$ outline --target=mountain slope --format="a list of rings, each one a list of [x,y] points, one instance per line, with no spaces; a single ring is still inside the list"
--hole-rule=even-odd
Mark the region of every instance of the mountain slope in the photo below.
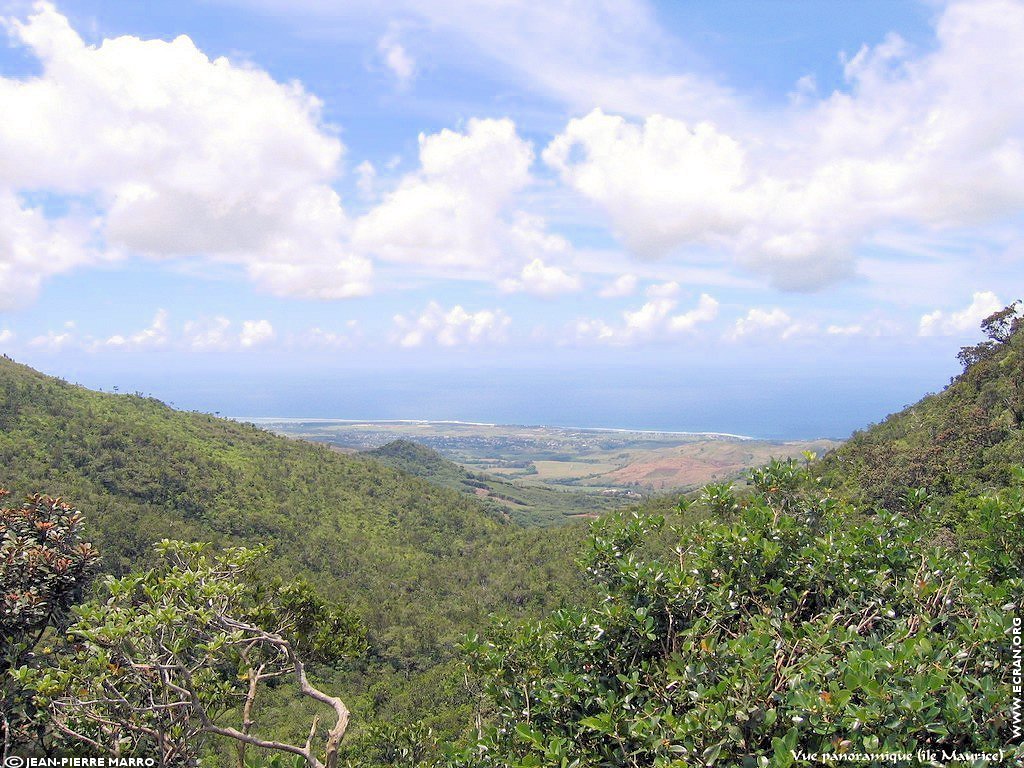
[[[961,350],[960,358],[967,368],[940,393],[929,396],[878,424],[854,434],[846,443],[825,458],[821,466],[827,478],[860,499],[899,510],[908,489],[926,487],[947,510],[956,510],[965,499],[980,492],[1009,485],[1011,466],[1024,464],[1024,325],[1011,306],[987,319],[983,325],[989,340]]]
[[[346,688],[373,691],[363,711],[355,701],[357,718],[403,717],[401,700],[414,701],[418,685],[438,687],[439,666],[451,659],[453,643],[495,611],[529,616],[561,602],[574,585],[569,553],[582,533],[573,528],[531,532],[500,521],[467,495],[438,487],[369,459],[345,456],[322,445],[289,440],[246,425],[201,414],[176,411],[151,398],[96,393],[47,376],[6,359],[0,359],[0,484],[21,496],[38,490],[65,497],[85,513],[90,538],[102,549],[106,571],[119,574],[145,563],[154,541],[167,537],[225,543],[269,543],[274,547],[270,568],[287,577],[305,575],[329,597],[347,602],[360,616],[370,631],[372,654],[360,675],[345,677]]]

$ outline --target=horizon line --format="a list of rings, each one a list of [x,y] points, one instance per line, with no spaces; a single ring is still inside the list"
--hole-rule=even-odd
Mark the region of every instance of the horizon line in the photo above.
[[[550,429],[586,432],[601,432],[704,437],[717,437],[748,441],[773,442],[805,442],[813,440],[837,440],[828,437],[774,439],[726,432],[643,429],[637,429],[625,427],[586,427],[569,425],[497,423],[493,422],[480,422],[450,419],[363,419],[308,417],[225,416],[232,420],[257,424],[282,423],[330,423],[353,424],[400,424],[449,425],[491,427],[513,427],[527,429]]]

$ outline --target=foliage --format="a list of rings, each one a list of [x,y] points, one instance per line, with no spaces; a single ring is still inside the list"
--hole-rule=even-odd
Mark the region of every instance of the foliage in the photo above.
[[[350,713],[342,702],[310,685],[298,649],[305,648],[326,661],[336,662],[363,646],[363,639],[341,609],[325,603],[303,585],[297,589],[258,590],[258,605],[246,573],[267,550],[234,548],[210,557],[207,545],[165,541],[156,546],[162,558],[158,567],[141,574],[106,580],[102,598],[77,608],[77,621],[66,630],[74,647],[45,669],[19,668],[15,678],[36,690],[38,701],[49,710],[51,722],[73,748],[88,745],[102,755],[155,755],[162,765],[191,765],[202,753],[204,738],[212,734],[237,740],[239,764],[244,764],[246,744],[301,756],[311,768],[334,767]],[[332,708],[335,717],[324,735],[323,764],[311,745],[320,730],[315,717],[305,745],[289,744],[257,736],[252,726],[257,695],[263,686],[293,676],[302,694]],[[355,637],[332,637],[333,632],[356,630]],[[233,716],[239,720],[238,729],[227,723]]]
[[[1009,630],[1013,600],[1024,586],[1019,571],[1007,580],[991,580],[979,565],[985,553],[954,556],[919,544],[924,526],[898,515],[857,516],[792,461],[774,464],[754,474],[755,493],[737,502],[732,519],[701,522],[673,549],[653,558],[641,552],[644,541],[664,528],[665,520],[632,511],[595,525],[584,564],[599,593],[584,607],[559,611],[539,623],[501,624],[488,637],[472,636],[465,645],[474,671],[484,677],[491,715],[478,740],[452,762],[463,766],[677,766],[710,765],[788,766],[794,763],[792,750],[838,753],[909,751],[925,747],[967,751],[993,751],[1009,742]],[[1000,507],[992,535],[1019,518],[1019,490],[983,503]],[[704,494],[705,503],[721,506],[730,494],[719,486]]]
[[[235,754],[244,764],[289,768],[336,755],[339,765],[440,765],[446,742],[457,766],[790,765],[793,749],[850,753],[931,746],[989,750],[1007,739],[1007,623],[1021,593],[1024,481],[1010,469],[1024,454],[1024,328],[1012,306],[985,321],[988,340],[964,358],[969,367],[944,391],[854,437],[847,446],[811,468],[835,489],[827,492],[797,462],[777,462],[751,474],[748,496],[725,483],[706,487],[693,504],[657,500],[594,524],[584,565],[585,584],[569,568],[579,529],[521,530],[462,494],[430,485],[364,457],[355,458],[209,416],[176,412],[151,399],[88,392],[0,359],[0,481],[21,490],[44,487],[75,498],[88,510],[111,577],[101,597],[78,612],[69,655],[17,651],[18,680],[6,675],[6,686],[33,684],[59,723],[102,746],[153,750],[169,763],[202,757],[213,767],[232,757],[208,739],[211,725],[295,748],[291,755]],[[288,678],[299,658],[311,663],[322,690],[344,691],[353,724],[334,752],[321,725],[312,729],[323,749],[304,746],[319,703]],[[483,625],[489,615],[499,616],[494,629],[465,643],[472,670],[467,674],[455,651],[456,638]],[[46,634],[78,596],[80,585],[49,604],[58,606],[34,632]],[[933,545],[939,520],[958,533],[956,554]],[[170,544],[154,559],[148,544],[163,537],[213,542],[210,548]],[[29,701],[11,701],[5,688],[4,712],[32,713]],[[409,468],[433,459],[393,448]],[[171,691],[164,673],[189,699],[147,699]],[[462,741],[476,715],[479,733]],[[31,599],[17,619],[29,622]],[[229,547],[258,542],[256,552]]]
[[[289,583],[277,578],[269,585],[259,581],[250,584],[247,600],[251,607],[245,611],[244,618],[257,627],[283,635],[305,661],[330,664],[342,658],[353,658],[364,655],[368,650],[366,631],[358,617],[340,605],[332,604],[323,598],[307,580],[301,578]]]
[[[36,662],[34,650],[48,630],[60,624],[71,606],[80,600],[85,588],[98,569],[99,553],[93,546],[81,540],[82,514],[62,500],[35,494],[20,506],[0,508],[0,738],[3,744],[1,757],[6,759],[9,749],[27,741],[33,724],[31,705],[25,692],[10,676],[11,669]],[[0,500],[10,494],[0,488]]]
[[[1014,334],[1021,326],[1022,318],[1018,317],[1017,310],[1018,301],[986,317],[981,323],[981,328],[988,339],[976,345],[963,347],[958,355],[958,359],[965,370],[988,357],[1000,348],[1000,346],[1008,343]]]
[[[1017,466],[1014,470],[1015,482],[1013,486],[979,498],[964,520],[962,526],[976,541],[975,547],[981,558],[983,567],[987,567],[990,579],[997,582],[1019,579],[1024,572],[1024,475],[1024,469]]]
[[[1011,485],[1010,468],[1024,457],[1024,322],[1015,303],[986,318],[981,325],[988,339],[975,347],[965,347],[959,356],[966,369],[942,392],[928,397],[872,427],[854,434],[848,442],[824,458],[819,469],[832,486],[870,506],[877,505],[893,511],[904,511],[908,492],[924,487],[931,496],[933,505],[944,513],[945,523],[952,528],[972,508],[974,496]]]
[[[493,613],[535,617],[572,598],[580,586],[569,556],[586,534],[580,526],[531,531],[502,521],[465,494],[442,489],[364,457],[350,457],[324,446],[279,437],[246,424],[174,410],[151,398],[93,392],[43,375],[5,359],[0,359],[0,483],[22,494],[41,487],[74,500],[89,513],[91,539],[104,552],[103,569],[116,577],[156,565],[151,544],[164,538],[209,542],[215,547],[262,543],[270,548],[261,565],[268,583],[276,576],[285,584],[301,579],[342,605],[366,627],[367,653],[355,664],[325,671],[330,689],[344,691],[354,719],[344,747],[358,753],[372,723],[403,724],[422,719],[425,703],[433,703],[428,724],[447,738],[468,728],[472,706],[454,650],[459,639]],[[269,689],[262,721],[279,739],[304,739],[309,713],[288,687]]]

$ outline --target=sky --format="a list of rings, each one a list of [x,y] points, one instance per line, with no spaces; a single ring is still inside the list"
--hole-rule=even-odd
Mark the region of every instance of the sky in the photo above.
[[[1024,3],[1002,0],[967,2],[645,2],[641,0],[393,0],[371,3],[330,0],[0,2],[0,351],[43,370],[94,387],[144,392],[187,408],[256,416],[457,419],[720,431],[780,437],[842,436],[941,387],[957,372],[956,350],[979,339],[978,321],[1024,294]]]

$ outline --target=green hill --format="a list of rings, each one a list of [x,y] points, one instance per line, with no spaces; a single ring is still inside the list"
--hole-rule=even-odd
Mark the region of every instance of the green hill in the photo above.
[[[456,729],[468,711],[452,649],[454,642],[495,612],[529,617],[561,603],[576,585],[570,554],[583,534],[577,525],[557,530],[525,530],[491,513],[470,496],[434,485],[366,457],[349,457],[321,445],[282,438],[246,424],[174,410],[154,399],[94,392],[42,374],[8,359],[0,359],[0,484],[19,496],[38,491],[66,497],[85,513],[89,537],[102,549],[104,571],[119,574],[146,563],[154,542],[165,537],[217,543],[269,543],[274,549],[270,568],[287,577],[304,575],[328,596],[349,605],[369,628],[371,657],[357,669],[338,671],[337,687],[352,700],[356,723],[411,719],[413,713],[434,712],[441,731]],[[424,696],[445,705],[425,708]]]
[[[821,462],[826,477],[854,497],[898,511],[910,489],[925,487],[950,514],[958,511],[973,494],[1010,485],[1010,467],[1024,463],[1024,325],[1014,305],[987,318],[982,327],[989,339],[975,346],[962,348],[959,358],[966,368],[942,392],[927,396],[919,402],[856,434]]]
[[[361,454],[440,486],[472,495],[486,509],[498,516],[514,522],[532,525],[549,525],[565,523],[565,519],[580,516],[589,516],[623,506],[621,500],[593,492],[584,492],[568,489],[555,489],[518,483],[480,472],[471,472],[432,449],[408,440],[399,439]]]
[[[398,439],[362,454],[414,475],[425,478],[451,478],[458,482],[466,473],[459,465],[446,459],[437,451],[408,440]]]

